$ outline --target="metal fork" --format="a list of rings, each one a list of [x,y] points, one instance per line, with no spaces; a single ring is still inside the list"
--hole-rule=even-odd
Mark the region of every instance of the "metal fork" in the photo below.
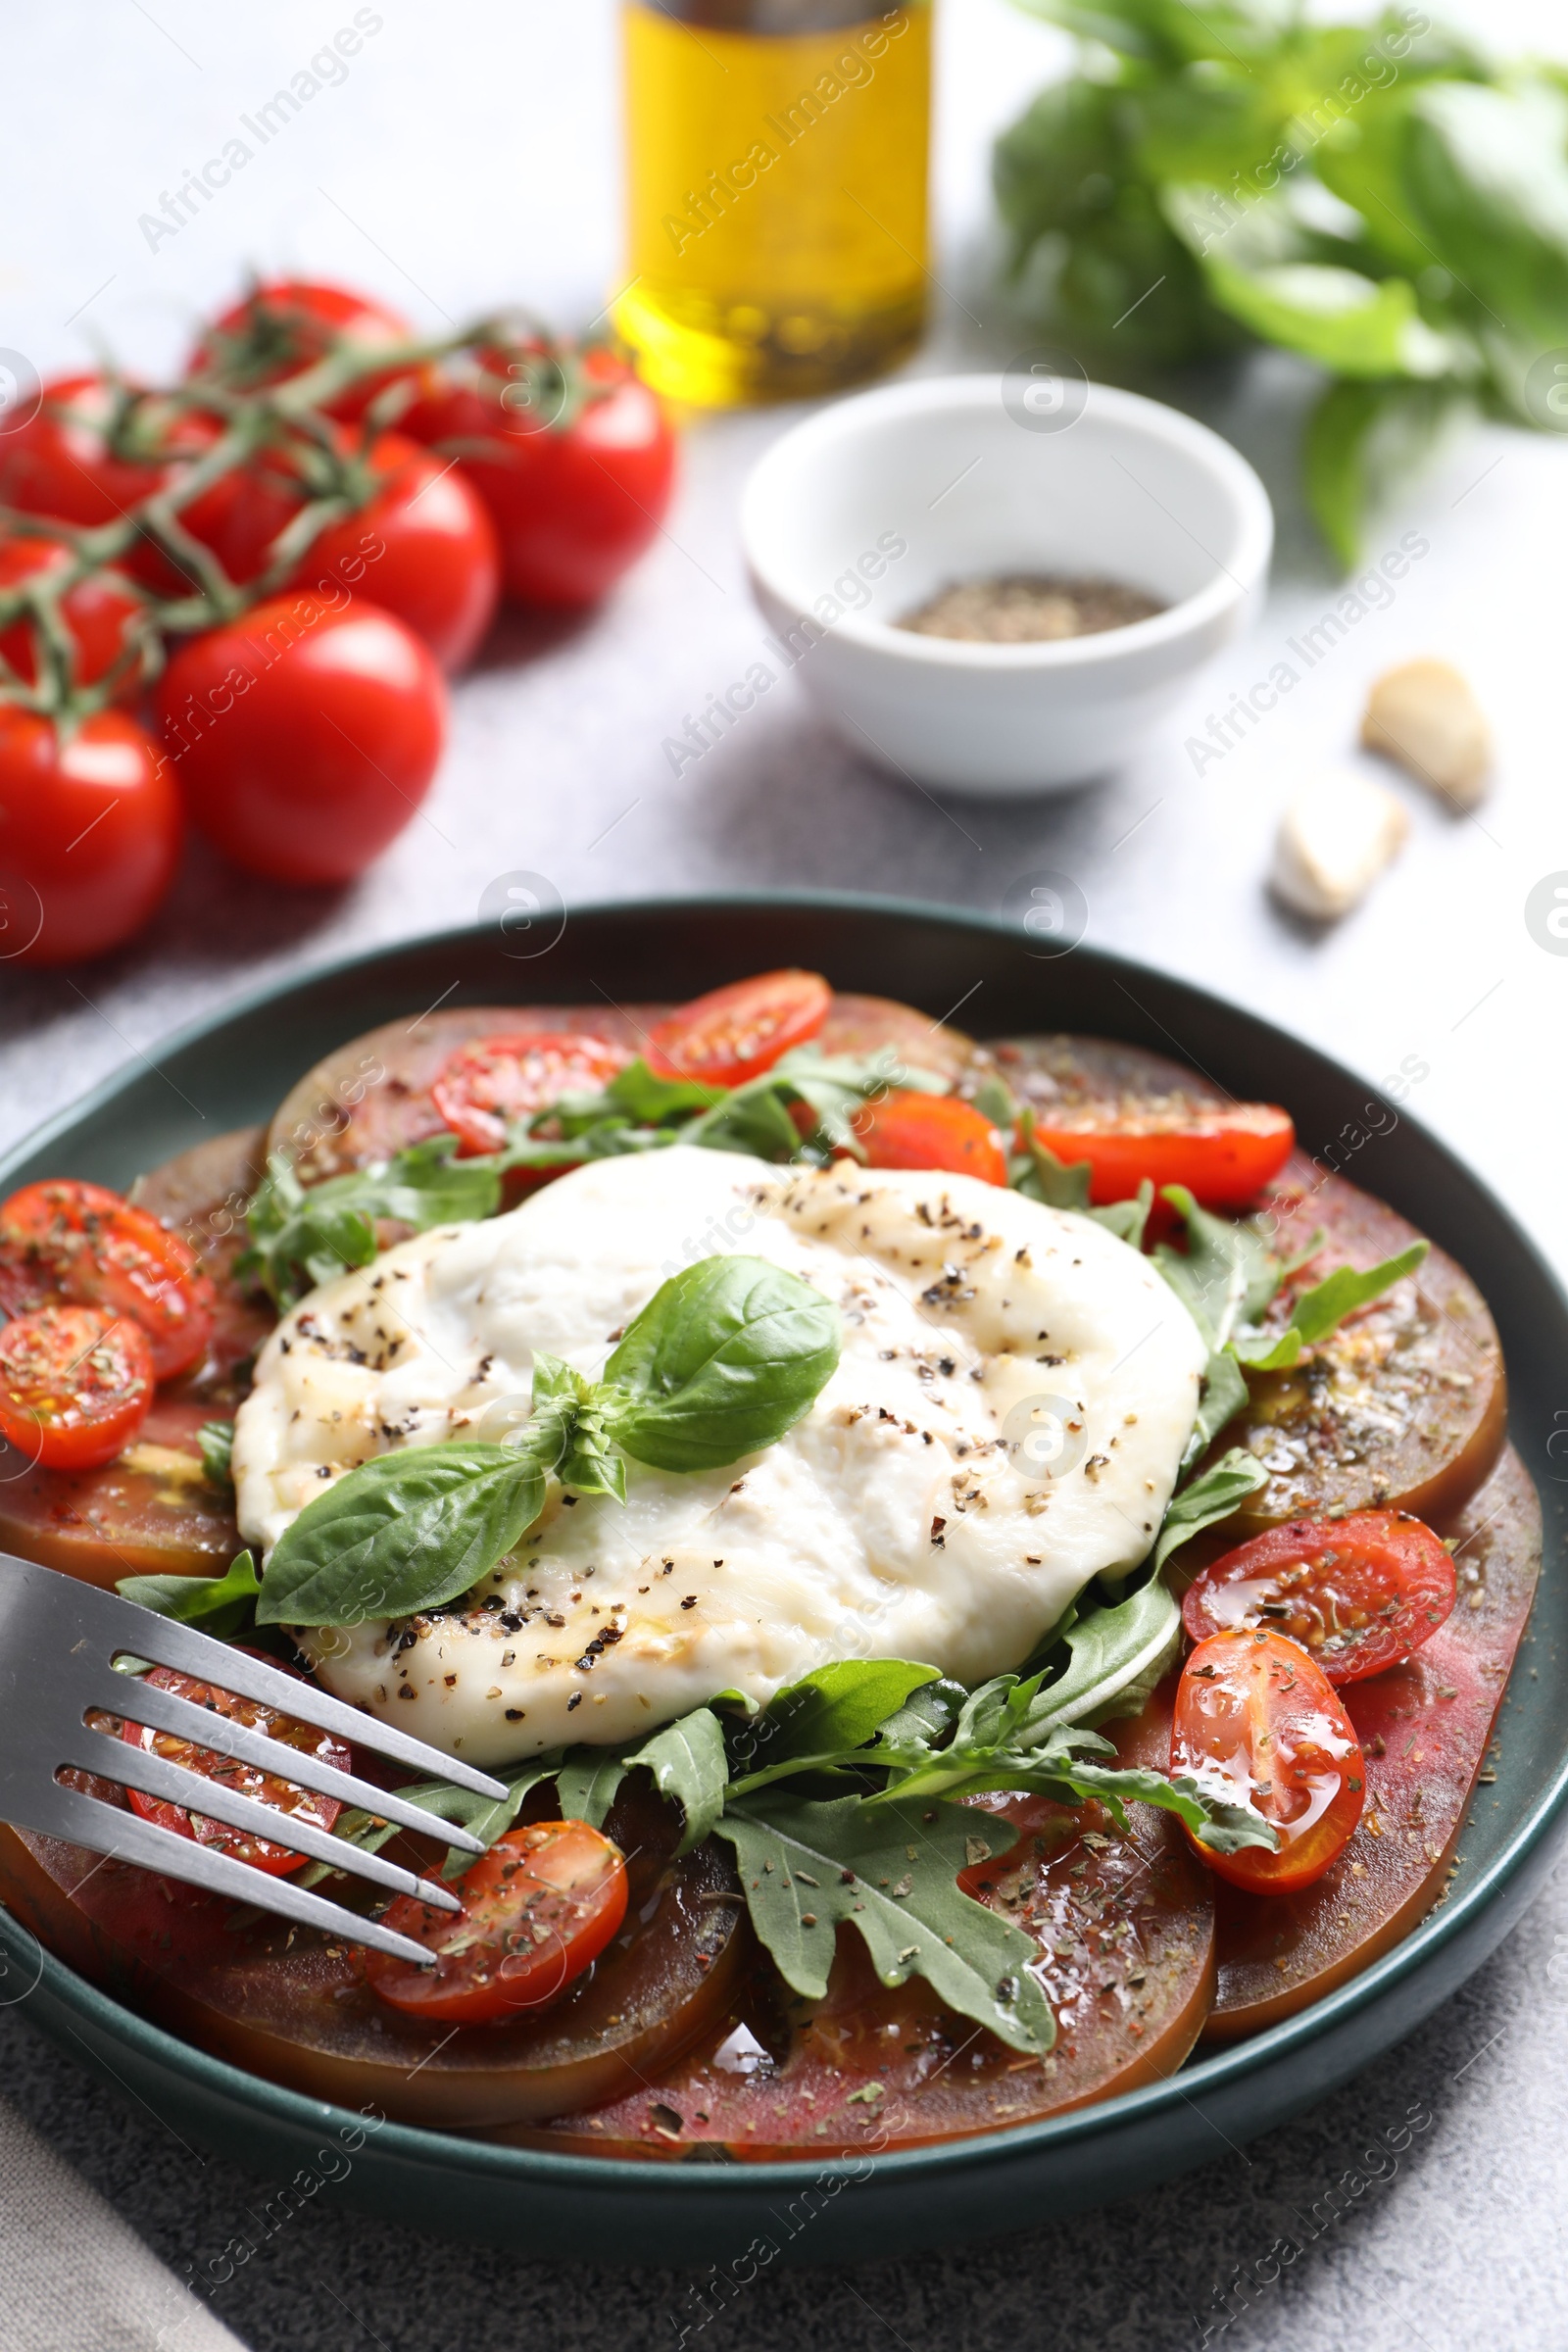
[[[400,1958],[427,1963],[425,1947],[329,1900],[59,1781],[58,1772],[74,1767],[171,1802],[447,1911],[462,1909],[451,1889],[217,1783],[186,1767],[91,1726],[86,1718],[97,1709],[177,1736],[224,1755],[477,1855],[484,1842],[397,1795],[113,1665],[117,1655],[150,1660],[350,1740],[389,1760],[495,1800],[507,1795],[502,1784],[320,1690],[208,1636],[63,1574],[0,1552],[0,1820],[141,1866]]]

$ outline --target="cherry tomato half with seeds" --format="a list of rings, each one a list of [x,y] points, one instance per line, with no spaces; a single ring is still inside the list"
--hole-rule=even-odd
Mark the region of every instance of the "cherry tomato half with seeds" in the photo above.
[[[213,321],[187,366],[187,376],[212,379],[232,390],[252,390],[288,379],[319,361],[341,341],[368,351],[414,340],[414,329],[400,314],[377,300],[326,282],[289,279],[263,284]],[[348,421],[361,417],[373,400],[393,382],[408,383],[412,390],[434,391],[437,380],[431,366],[378,371],[360,377],[322,407],[325,414]]]
[[[384,1925],[428,1946],[433,1965],[423,1968],[383,1954],[366,1953],[365,1977],[381,1998],[408,2014],[435,2023],[477,2025],[545,2005],[564,1991],[609,1944],[625,1916],[628,1888],[624,1857],[612,1842],[581,1820],[540,1823],[509,1832],[467,1870],[456,1888],[465,1905],[461,1914],[441,1913],[413,1896],[400,1896],[389,1906]]]
[[[463,1156],[499,1152],[508,1143],[511,1127],[559,1102],[566,1094],[599,1093],[631,1057],[626,1049],[597,1038],[559,1032],[491,1037],[468,1045],[452,1055],[431,1087],[431,1098],[440,1116],[461,1139]]]
[[[975,1106],[956,1098],[910,1092],[894,1092],[855,1115],[853,1122],[871,1167],[942,1171],[972,1175],[994,1185],[1006,1186],[1007,1163],[1002,1141],[992,1123]]]
[[[109,1189],[79,1180],[47,1180],[24,1188],[0,1204],[0,1308],[15,1312],[62,1299],[100,1305],[139,1325],[148,1345],[156,1377],[163,1380],[192,1367],[205,1353],[213,1323],[213,1290],[188,1243]]]
[[[94,1305],[56,1302],[16,1316],[0,1328],[0,1435],[32,1464],[46,1469],[78,1470],[97,1467],[117,1457],[145,1421],[154,1396],[155,1375],[147,1340],[137,1324]]]
[[[783,969],[722,987],[695,1000],[654,1026],[646,1057],[650,1068],[659,1076],[725,1088],[738,1086],[769,1069],[785,1053],[813,1039],[824,1025],[832,1000],[832,989],[820,975],[797,969]]]
[[[1200,1204],[1211,1209],[1240,1208],[1252,1201],[1284,1165],[1294,1146],[1295,1128],[1289,1114],[1278,1106],[1258,1103],[1206,1104],[1172,1096],[1167,1102],[1127,1106],[1108,1101],[1054,1125],[1049,1106],[1036,1113],[1034,1138],[1064,1164],[1089,1162],[1091,1201],[1104,1203],[1133,1198],[1146,1178],[1158,1192],[1168,1184],[1186,1185]]]
[[[1292,1522],[1258,1536],[1205,1568],[1189,1589],[1182,1606],[1187,1632],[1196,1642],[1223,1630],[1265,1626],[1301,1644],[1336,1686],[1355,1682],[1407,1659],[1447,1619],[1455,1600],[1455,1575],[1451,1555],[1431,1529],[1409,1514],[1386,1511],[1348,1515],[1341,1520]]]
[[[230,1791],[275,1808],[285,1829],[288,1818],[329,1833],[340,1811],[340,1801],[206,1747],[180,1735],[157,1730],[126,1719],[121,1734],[126,1743],[195,1772]],[[171,1691],[236,1725],[256,1731],[340,1771],[352,1772],[354,1756],[346,1741],[282,1713],[270,1704],[233,1693],[160,1665],[143,1678],[148,1684]],[[127,1788],[130,1806],[144,1818],[271,1875],[286,1875],[303,1866],[308,1857],[283,1844],[220,1823],[165,1799]],[[262,1651],[242,1649],[244,1653],[277,1665]]]
[[[171,770],[145,730],[121,710],[98,711],[66,734],[51,719],[17,707],[0,705],[0,961],[46,968],[97,956],[121,945],[144,927],[167,895],[177,873],[184,820]]]
[[[1279,1834],[1278,1848],[1247,1847],[1220,1854],[1188,1833],[1190,1842],[1217,1876],[1257,1892],[1293,1891],[1318,1879],[1343,1849],[1360,1817],[1364,1800],[1364,1766],[1355,1732],[1331,1683],[1302,1647],[1279,1633],[1254,1630],[1217,1633],[1195,1648],[1182,1671],[1175,1701],[1171,1748],[1172,1775],[1193,1774],[1255,1807]]]

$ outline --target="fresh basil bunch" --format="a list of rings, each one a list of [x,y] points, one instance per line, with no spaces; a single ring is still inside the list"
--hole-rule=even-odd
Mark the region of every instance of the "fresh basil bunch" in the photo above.
[[[807,1413],[837,1364],[841,1343],[838,1310],[797,1276],[758,1256],[722,1255],[706,1258],[664,1283],[629,1327],[596,1382],[550,1356],[535,1357],[532,1416],[512,1445],[458,1441],[400,1449],[352,1470],[303,1510],[283,1534],[267,1564],[257,1617],[264,1625],[343,1626],[435,1608],[467,1591],[518,1543],[543,1510],[549,1476],[583,1493],[625,1494],[624,1455],[662,1471],[688,1473],[722,1467],[776,1442]]]

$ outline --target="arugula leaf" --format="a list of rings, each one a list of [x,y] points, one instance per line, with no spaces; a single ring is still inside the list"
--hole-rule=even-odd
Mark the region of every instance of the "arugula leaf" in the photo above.
[[[376,1254],[375,1218],[396,1219],[420,1232],[441,1224],[471,1221],[494,1215],[501,1202],[498,1163],[485,1157],[458,1160],[459,1138],[443,1134],[410,1147],[381,1167],[351,1171],[306,1189],[283,1154],[270,1155],[267,1175],[249,1206],[248,1219],[251,1247],[237,1263],[242,1278],[257,1277],[284,1312],[311,1288],[371,1261]]]
[[[661,1793],[681,1805],[686,1825],[676,1853],[687,1853],[713,1831],[724,1808],[728,1771],[723,1728],[710,1707],[704,1706],[664,1728],[625,1755],[625,1768],[641,1767],[650,1771]]]
[[[1101,1767],[1092,1761],[1074,1761],[1062,1768],[1061,1785],[1080,1800],[1098,1796],[1123,1830],[1127,1827],[1123,1806],[1128,1802],[1143,1802],[1177,1815],[1200,1841],[1218,1852],[1230,1853],[1251,1845],[1277,1851],[1279,1835],[1263,1817],[1247,1804],[1238,1803],[1195,1776],[1166,1777],[1141,1767]]]
[[[1011,2047],[1034,2054],[1049,2051],[1054,2036],[1054,2015],[1028,1964],[1038,1956],[1035,1941],[1013,1923],[964,1894],[956,1884],[977,1817],[961,1808],[939,1806],[933,1821],[916,1809],[889,1806],[873,1815],[853,1796],[818,1803],[772,1790],[738,1802],[717,1825],[717,1834],[733,1845],[753,1926],[788,1984],[804,1996],[820,1998],[826,1991],[838,1925],[849,1924],[862,1936],[880,1982],[892,1987],[921,1975],[949,2006],[986,2026]]]
[[[507,1783],[506,1797],[494,1800],[447,1783],[431,1782],[408,1786],[398,1792],[409,1801],[430,1812],[435,1819],[466,1828],[488,1847],[514,1825],[526,1797],[540,1783],[555,1778],[561,1769],[563,1750],[542,1753]],[[476,1857],[453,1847],[441,1875],[450,1882],[461,1879]]]
[[[615,1443],[636,1459],[666,1471],[696,1471],[724,1466],[778,1440],[808,1411],[839,1361],[840,1328],[837,1309],[799,1278],[761,1258],[736,1254],[703,1260],[667,1281],[633,1322],[605,1367],[605,1426]]]
[[[1141,1250],[1148,1218],[1152,1206],[1153,1189],[1152,1181],[1146,1178],[1142,1181],[1135,1199],[1091,1207],[1088,1212],[1093,1219],[1104,1226],[1135,1250]]]
[[[453,1442],[406,1448],[358,1466],[309,1504],[282,1534],[268,1563],[257,1618],[263,1624],[347,1626],[432,1609],[467,1591],[515,1544],[544,1508],[545,1479],[540,1466],[518,1447]]]
[[[1117,1606],[1093,1610],[1070,1626],[1063,1641],[1070,1659],[1063,1673],[1044,1687],[1039,1698],[1048,1709],[1045,1724],[1095,1725],[1109,1719],[1138,1716],[1174,1657],[1180,1640],[1181,1612],[1169,1590],[1156,1577]]]
[[[628,1769],[620,1749],[578,1746],[567,1750],[556,1776],[558,1797],[563,1819],[582,1819],[595,1828],[601,1828]]]
[[[1289,1323],[1304,1344],[1311,1345],[1331,1335],[1348,1315],[1377,1298],[1423,1263],[1431,1246],[1424,1238],[1410,1245],[1406,1250],[1363,1272],[1342,1265],[1296,1300]]]
[[[174,1622],[194,1626],[220,1640],[228,1640],[250,1627],[261,1591],[251,1551],[241,1550],[222,1576],[211,1578],[159,1574],[129,1576],[117,1581],[117,1590],[122,1596]]]
[[[1236,1349],[1230,1346],[1210,1353],[1204,1372],[1198,1413],[1180,1463],[1184,1473],[1206,1451],[1211,1442],[1248,1403],[1249,1392]]]
[[[1025,1105],[1017,1124],[1022,1148],[1009,1158],[1008,1184],[1026,1197],[1055,1208],[1085,1212],[1089,1209],[1092,1171],[1089,1161],[1062,1163],[1036,1136],[1034,1110]]]
[[[1176,1209],[1186,1226],[1187,1248],[1183,1252],[1166,1243],[1157,1244],[1152,1255],[1158,1270],[1186,1306],[1213,1350],[1222,1349],[1239,1324],[1254,1324],[1276,1293],[1281,1270],[1253,1227],[1205,1212],[1185,1186],[1172,1185],[1162,1188],[1161,1197]]]
[[[627,1113],[637,1124],[655,1126],[688,1118],[721,1102],[727,1090],[685,1079],[666,1079],[654,1073],[643,1057],[635,1058],[612,1077],[605,1091],[605,1100]]]
[[[1218,1463],[1175,1496],[1166,1510],[1153,1549],[1152,1560],[1156,1574],[1174,1550],[1207,1527],[1231,1516],[1247,1495],[1267,1485],[1267,1475],[1257,1457],[1239,1446],[1228,1451]]]
[[[204,1423],[198,1431],[198,1443],[204,1474],[209,1484],[220,1491],[232,1488],[233,1482],[231,1457],[235,1423],[230,1419]]]

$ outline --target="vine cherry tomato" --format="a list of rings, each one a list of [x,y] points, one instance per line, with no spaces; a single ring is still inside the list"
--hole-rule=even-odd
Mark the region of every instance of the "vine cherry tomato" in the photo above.
[[[1362,1680],[1408,1658],[1447,1618],[1455,1601],[1455,1575],[1451,1556],[1430,1527],[1406,1513],[1380,1510],[1322,1522],[1296,1521],[1265,1532],[1204,1569],[1189,1589],[1182,1607],[1186,1630],[1196,1642],[1223,1630],[1264,1625],[1302,1645],[1336,1686]]]
[[[33,1464],[46,1469],[76,1470],[96,1467],[115,1458],[140,1429],[152,1402],[156,1377],[146,1337],[136,1323],[92,1304],[57,1303],[17,1315],[0,1329],[0,1435]]]
[[[116,699],[134,700],[145,676],[148,642],[141,624],[144,606],[127,579],[113,571],[101,571],[80,579],[59,602],[60,616],[73,648],[74,681],[82,686],[96,683],[118,663],[122,665]],[[0,597],[30,579],[43,581],[72,562],[72,551],[63,541],[42,537],[0,538]],[[25,685],[37,682],[42,640],[36,621],[24,612],[0,631],[0,658]]]
[[[523,603],[566,609],[584,607],[602,597],[658,533],[673,491],[676,442],[660,403],[616,354],[597,347],[566,360],[564,375],[546,346],[487,350],[432,396],[416,401],[398,420],[402,431],[456,458],[490,512],[500,539],[506,593]]]
[[[992,1123],[975,1106],[956,1098],[913,1092],[894,1092],[857,1113],[852,1122],[872,1167],[945,1171],[972,1175],[1000,1187],[1007,1183],[1007,1163],[1002,1141]]]
[[[241,619],[194,639],[177,654],[160,680],[157,705],[165,744],[190,817],[220,852],[248,870],[292,885],[350,881],[405,828],[430,785],[444,742],[447,698],[439,672],[426,648],[400,621],[366,600],[335,608],[319,596],[301,594],[263,602]]]
[[[14,1313],[61,1300],[100,1305],[140,1325],[150,1349],[155,1375],[161,1380],[189,1369],[204,1355],[213,1326],[213,1290],[188,1243],[108,1188],[78,1180],[45,1180],[24,1188],[0,1204],[0,1308]]]
[[[551,2002],[595,1960],[618,1930],[626,1910],[628,1889],[624,1856],[611,1840],[582,1821],[553,1821],[509,1831],[465,1875],[457,1888],[465,1906],[459,1915],[438,1911],[413,1896],[398,1896],[384,1917],[387,1928],[426,1944],[432,1957],[428,1968],[373,1952],[365,1955],[365,1974],[376,1993],[394,2007],[423,2020],[459,2026],[482,2024]]]
[[[252,390],[288,379],[323,358],[339,341],[371,350],[410,341],[415,330],[400,314],[373,298],[322,281],[285,279],[260,285],[212,322],[187,366],[187,376],[211,378],[232,390]],[[408,382],[412,389],[433,391],[437,380],[429,365],[381,371],[361,378],[323,406],[325,415],[352,421],[362,416],[371,402],[393,382]]]
[[[559,1102],[566,1094],[600,1092],[630,1058],[626,1050],[597,1038],[571,1033],[531,1033],[488,1038],[464,1047],[450,1057],[430,1090],[436,1110],[461,1140],[463,1156],[499,1152],[509,1141],[511,1127]]]
[[[1333,1687],[1304,1649],[1282,1634],[1257,1629],[1214,1634],[1191,1653],[1182,1672],[1175,1700],[1171,1752],[1172,1775],[1190,1774],[1255,1807],[1279,1834],[1277,1850],[1254,1846],[1221,1854],[1187,1833],[1195,1849],[1217,1875],[1253,1892],[1293,1892],[1321,1877],[1346,1844],[1359,1820],[1364,1800],[1364,1765],[1354,1730]]]
[[[121,711],[98,711],[67,734],[52,719],[0,704],[0,964],[57,965],[102,955],[140,931],[167,895],[177,868],[183,829],[179,800],[168,765],[144,729]]]
[[[98,376],[88,374],[55,379],[43,387],[39,410],[25,424],[0,437],[0,505],[88,528],[113,522],[171,479],[177,451],[210,443],[214,426],[202,419],[195,434],[159,395],[124,390]]]
[[[1251,1202],[1283,1166],[1295,1144],[1294,1125],[1287,1111],[1266,1103],[1238,1103],[1216,1106],[1175,1095],[1155,1103],[1123,1104],[1110,1101],[1074,1109],[1070,1117],[1054,1124],[1049,1107],[1035,1112],[1034,1138],[1064,1164],[1089,1162],[1091,1200],[1101,1204],[1133,1198],[1147,1178],[1158,1192],[1168,1184],[1185,1185],[1203,1207],[1239,1209]]]
[[[281,1816],[329,1833],[340,1811],[340,1801],[206,1747],[181,1735],[155,1730],[126,1719],[121,1734],[126,1743],[198,1773],[219,1786],[275,1808]],[[270,1704],[235,1694],[161,1665],[144,1677],[148,1685],[168,1690],[244,1728],[253,1729],[344,1773],[353,1770],[352,1749],[335,1736],[283,1714]],[[218,1822],[169,1801],[134,1789],[126,1789],[132,1809],[151,1822],[216,1849],[270,1875],[285,1875],[303,1866],[307,1857],[283,1844]],[[243,1654],[265,1657],[262,1651],[245,1650]]]
[[[767,1071],[787,1051],[810,1041],[822,1029],[833,998],[829,985],[820,975],[797,969],[783,969],[723,987],[698,998],[653,1027],[646,1058],[655,1074],[667,1079],[684,1079],[721,1088],[733,1088]]]

